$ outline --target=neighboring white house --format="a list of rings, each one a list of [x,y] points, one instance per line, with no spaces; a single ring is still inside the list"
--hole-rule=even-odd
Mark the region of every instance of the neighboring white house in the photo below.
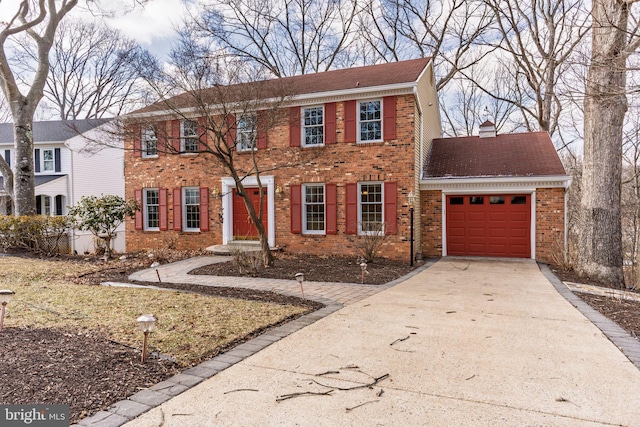
[[[90,119],[87,120],[34,122],[35,195],[38,214],[66,215],[68,206],[72,206],[84,196],[116,195],[124,198],[124,167],[122,143],[114,140],[113,133],[106,130],[111,119]],[[0,155],[14,168],[15,164],[13,132],[13,123],[0,124]],[[71,249],[79,254],[95,251],[94,238],[91,233],[73,230],[71,238]],[[0,214],[8,214],[12,212],[11,201],[2,184],[3,179],[0,175]],[[125,252],[125,230],[123,225],[117,229],[117,236],[112,243],[114,251]]]

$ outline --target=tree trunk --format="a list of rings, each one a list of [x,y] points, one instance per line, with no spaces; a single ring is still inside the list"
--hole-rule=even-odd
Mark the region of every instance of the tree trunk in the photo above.
[[[624,117],[627,110],[626,87],[626,57],[623,52],[626,47],[628,5],[616,0],[595,0],[593,4],[592,56],[587,79],[585,102],[584,163],[580,209],[581,244],[579,248],[578,271],[582,274],[613,285],[622,286],[624,282],[621,229],[621,189],[622,133]]]
[[[33,114],[25,111],[19,111],[18,114],[14,114],[14,137],[15,159],[13,190],[13,197],[16,216],[29,215],[36,215],[35,191],[34,168],[33,121]]]
[[[251,200],[242,183],[236,180],[236,188],[237,194],[243,197],[247,211],[258,233],[259,237],[263,263],[265,267],[273,265],[273,255],[269,247],[268,238],[262,219],[262,214],[259,215],[256,211]],[[264,202],[263,198],[265,197],[260,185],[260,212],[262,213],[262,207]]]

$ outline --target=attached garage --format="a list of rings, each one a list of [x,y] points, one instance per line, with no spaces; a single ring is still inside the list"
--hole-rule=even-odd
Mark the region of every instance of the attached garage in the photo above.
[[[432,143],[423,171],[420,183],[421,197],[420,213],[421,223],[420,249],[423,256],[467,256],[531,258],[546,262],[562,260],[566,244],[565,235],[566,212],[565,192],[572,179],[567,175],[548,134],[544,132],[496,135],[494,125],[488,121],[481,126],[480,136],[435,139]]]
[[[446,199],[446,246],[448,255],[461,255],[530,258],[531,254],[531,196],[527,194],[493,194],[482,194],[480,195],[448,195]]]

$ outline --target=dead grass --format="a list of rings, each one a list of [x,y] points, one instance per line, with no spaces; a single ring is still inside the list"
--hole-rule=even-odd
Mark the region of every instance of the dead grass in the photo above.
[[[71,280],[78,275],[91,270],[92,266],[85,263],[69,261],[52,261],[13,257],[0,257],[0,289],[10,289],[16,292],[15,298],[7,307],[6,327],[65,327],[83,333],[96,330],[115,341],[137,348],[141,348],[141,335],[137,330],[136,318],[142,314],[152,313],[160,320],[150,339],[150,350],[174,357],[183,366],[197,362],[216,349],[256,330],[278,322],[290,316],[307,310],[300,307],[199,295],[180,292],[143,289],[119,288],[74,284]]]

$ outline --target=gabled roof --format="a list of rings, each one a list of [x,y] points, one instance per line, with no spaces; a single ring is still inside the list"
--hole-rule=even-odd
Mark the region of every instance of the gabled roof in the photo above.
[[[199,96],[201,101],[213,104],[218,103],[220,99],[230,102],[241,100],[250,95],[253,99],[267,99],[279,96],[295,96],[385,86],[411,83],[416,82],[421,74],[430,62],[432,58],[417,59],[315,73],[226,86],[219,86],[207,89]],[[165,101],[161,101],[130,113],[134,115],[167,110],[167,104],[174,108],[186,108],[193,105],[194,96],[185,93]]]
[[[501,177],[558,176],[566,173],[553,144],[547,132],[531,132],[527,133],[504,134],[493,137],[481,138],[477,136],[435,139],[423,173],[423,179],[436,178]]]
[[[64,142],[80,134],[88,131],[103,124],[108,122],[113,119],[88,119],[84,120],[50,121],[33,122],[34,142]],[[13,123],[0,123],[0,144],[5,143],[14,143],[13,127]]]

